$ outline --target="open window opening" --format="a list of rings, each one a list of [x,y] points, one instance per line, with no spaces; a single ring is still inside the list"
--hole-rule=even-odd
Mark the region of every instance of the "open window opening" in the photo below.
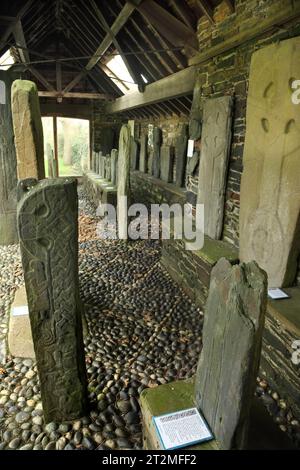
[[[69,118],[58,117],[57,120],[58,166],[59,176],[82,176],[84,170],[88,168],[89,157],[90,153],[89,145],[90,131],[90,124],[89,120]],[[55,158],[54,145],[54,140],[53,117],[42,117],[44,136],[44,149],[46,176],[49,176],[48,163],[50,159]]]

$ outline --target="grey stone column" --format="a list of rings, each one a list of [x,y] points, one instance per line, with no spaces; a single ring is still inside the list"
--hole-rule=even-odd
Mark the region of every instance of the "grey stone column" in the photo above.
[[[12,81],[8,72],[0,71],[0,245],[16,244],[18,240],[16,218],[17,194],[17,167],[11,109],[11,87]]]
[[[18,179],[30,178],[45,179],[44,156],[44,150],[43,131],[37,87],[35,83],[27,80],[14,80],[12,87],[12,113],[17,159],[17,169]]]
[[[118,189],[117,194],[118,206],[117,211],[118,221],[119,237],[122,239],[127,239],[128,224],[128,220],[127,213],[129,201],[127,199],[127,205],[124,197],[130,198],[130,153],[131,133],[129,125],[123,125],[120,132],[119,145],[118,170]]]
[[[118,156],[118,151],[117,149],[113,149],[111,152],[111,181],[113,185],[116,185],[117,183],[117,174]]]

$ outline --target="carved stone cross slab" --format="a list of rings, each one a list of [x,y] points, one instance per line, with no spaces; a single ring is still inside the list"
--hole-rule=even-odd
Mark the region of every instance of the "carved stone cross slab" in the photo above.
[[[37,362],[45,422],[55,421],[60,422],[78,418],[84,415],[87,409],[87,385],[82,330],[81,306],[79,296],[78,265],[78,234],[77,219],[78,215],[77,184],[75,178],[45,180],[38,183],[35,179],[23,180],[19,183],[18,225],[22,259],[33,340]]]
[[[226,187],[226,179],[231,137],[231,125],[232,99],[229,95],[224,97],[209,99],[205,101],[203,108],[203,116],[201,146],[201,154],[199,170],[198,197],[197,202],[204,205],[204,220],[205,234],[214,239],[220,239],[222,232],[223,224],[224,202]]]
[[[291,97],[293,91],[292,84],[295,78],[300,78],[300,38],[296,37],[264,48],[254,53],[251,61],[248,98],[247,103],[247,125],[243,161],[244,169],[241,182],[240,223],[240,257],[242,261],[256,260],[268,275],[269,287],[282,287],[292,285],[296,277],[297,261],[300,251],[300,160],[299,156],[300,140],[300,106],[293,104]]]
[[[45,179],[44,158],[44,153],[43,130],[39,102],[38,91],[35,83],[27,80],[14,80],[12,87],[12,111],[16,150],[17,156],[17,169],[18,179],[32,178]]]

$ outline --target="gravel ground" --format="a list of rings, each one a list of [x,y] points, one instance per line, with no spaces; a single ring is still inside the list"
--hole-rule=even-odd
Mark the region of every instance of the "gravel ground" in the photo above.
[[[77,449],[142,449],[142,440],[138,396],[145,387],[153,387],[178,379],[190,377],[194,374],[201,349],[202,312],[196,308],[159,265],[160,247],[157,241],[140,241],[127,243],[113,240],[95,240],[95,210],[85,199],[80,187],[80,234],[79,257],[80,293],[85,306],[87,332],[85,338],[86,359],[91,407],[90,415],[70,423],[52,423],[44,424],[38,377],[34,360],[8,357],[0,370],[0,449],[48,449],[68,450]],[[18,247],[0,247],[0,345],[5,343],[9,310],[16,288],[23,282]],[[281,428],[300,443],[300,430],[299,423],[287,408],[285,401],[269,388],[265,378],[258,378],[257,393]],[[0,347],[0,353],[5,354],[5,348]]]

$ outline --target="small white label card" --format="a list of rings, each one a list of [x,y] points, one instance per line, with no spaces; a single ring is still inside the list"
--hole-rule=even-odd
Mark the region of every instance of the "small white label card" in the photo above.
[[[190,140],[192,139],[188,140],[188,144],[187,157],[193,157],[194,151],[194,140]]]
[[[165,450],[170,450],[185,447],[213,439],[213,436],[204,419],[196,408],[192,408],[156,417],[152,417],[160,440],[162,445]]]
[[[12,312],[13,316],[19,316],[28,315],[29,313],[28,306],[26,305],[27,306],[22,306],[14,307]]]
[[[271,299],[275,300],[289,298],[289,295],[287,294],[282,290],[278,288],[270,288],[272,289],[268,289],[268,295]]]

